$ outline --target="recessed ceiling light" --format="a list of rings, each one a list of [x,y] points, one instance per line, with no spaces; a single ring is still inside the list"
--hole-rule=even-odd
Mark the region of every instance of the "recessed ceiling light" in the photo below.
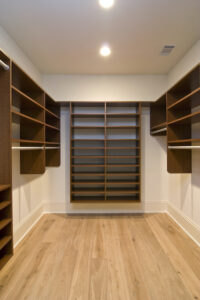
[[[103,45],[100,49],[100,54],[105,57],[110,55],[111,54],[111,50],[109,46],[107,45]]]
[[[99,0],[100,7],[101,5],[102,7],[107,9],[113,6],[114,2],[114,0]]]

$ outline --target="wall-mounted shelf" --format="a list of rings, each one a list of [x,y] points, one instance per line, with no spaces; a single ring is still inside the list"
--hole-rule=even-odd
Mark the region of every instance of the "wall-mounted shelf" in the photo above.
[[[168,172],[173,173],[192,173],[192,149],[197,149],[198,146],[194,146],[193,143],[200,143],[200,134],[196,131],[194,137],[193,125],[200,122],[200,112],[199,108],[200,102],[200,66],[198,65],[185,76],[167,92],[167,116],[168,128],[167,133],[168,147],[167,151],[168,167]]]
[[[70,103],[71,126],[71,202],[113,202],[140,201],[140,128],[141,106],[140,102],[126,102],[120,103],[116,102],[100,103],[91,102],[85,103]],[[122,177],[124,179],[118,180]]]
[[[13,146],[13,150],[20,150],[20,166],[21,174],[41,174],[45,172],[45,167],[58,166],[60,165],[60,105],[57,103],[49,96],[26,74],[14,63],[12,63],[12,83],[11,87],[12,91],[12,120],[13,124],[17,124],[19,127],[13,129],[13,144],[20,144],[16,146]],[[53,146],[44,148],[45,143]]]

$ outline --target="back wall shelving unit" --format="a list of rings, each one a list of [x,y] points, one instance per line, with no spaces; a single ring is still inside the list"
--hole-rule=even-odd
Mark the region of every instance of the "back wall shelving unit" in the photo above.
[[[139,202],[141,198],[140,194],[141,190],[141,103],[137,102],[81,102],[77,103],[70,103],[71,144],[71,202]]]

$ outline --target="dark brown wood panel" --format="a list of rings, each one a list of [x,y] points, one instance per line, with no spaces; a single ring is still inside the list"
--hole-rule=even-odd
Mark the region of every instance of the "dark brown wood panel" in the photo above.
[[[11,81],[11,63],[9,58],[5,54],[0,51],[0,58],[3,62],[9,66],[9,70],[4,70],[0,65],[0,270],[12,255],[13,253],[13,237],[12,214],[12,186],[11,153],[11,91],[10,87]]]

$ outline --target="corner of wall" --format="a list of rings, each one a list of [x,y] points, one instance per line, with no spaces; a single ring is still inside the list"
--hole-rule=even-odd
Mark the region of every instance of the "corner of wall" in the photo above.
[[[40,85],[42,85],[42,76],[40,72],[37,68],[28,57],[20,48],[20,47],[9,35],[0,25],[0,49],[14,61],[31,77]]]

